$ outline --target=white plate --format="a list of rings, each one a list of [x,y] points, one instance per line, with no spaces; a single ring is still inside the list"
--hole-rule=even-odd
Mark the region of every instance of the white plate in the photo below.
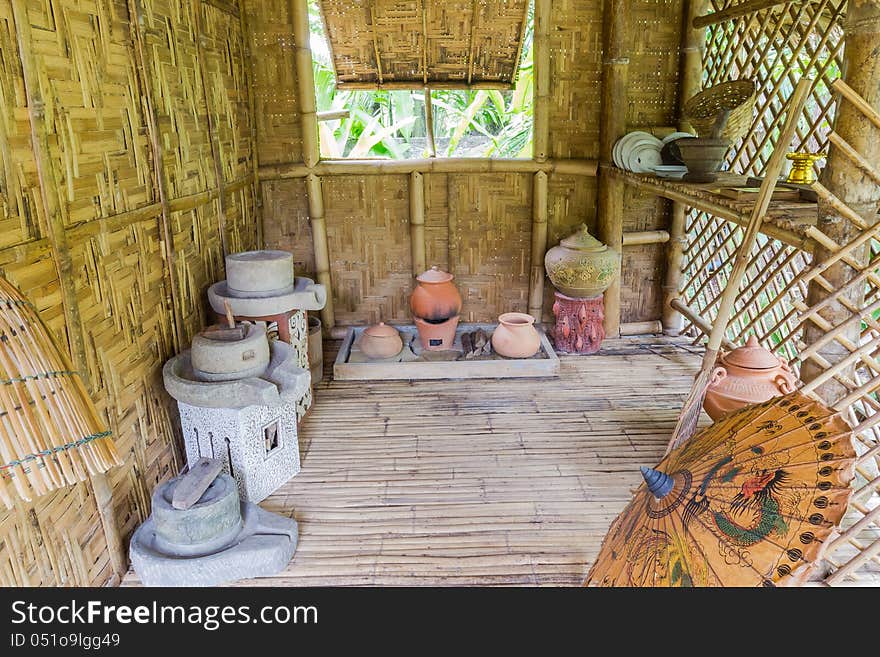
[[[694,137],[694,135],[690,133],[686,132],[673,132],[665,137],[662,141],[662,145],[665,145],[670,142],[676,139],[688,137]]]
[[[656,144],[648,142],[637,142],[630,151],[628,157],[628,162],[630,170],[636,173],[652,173],[654,167],[662,164],[662,159],[660,155],[659,149]]]
[[[627,134],[620,139],[618,141],[615,145],[616,151],[616,156],[613,150],[613,158],[618,167],[623,169],[627,169],[627,164],[626,149],[636,140],[640,138],[649,138],[654,139],[650,134],[639,131],[635,131]]]
[[[637,131],[629,134],[626,142],[622,145],[619,158],[626,169],[635,172],[643,172],[641,165],[637,158],[634,159],[633,155],[637,150],[641,152],[642,149],[654,150],[658,155],[662,144],[659,139],[645,132]],[[659,164],[663,162],[655,162]]]
[[[687,172],[687,167],[679,165],[660,165],[653,167],[653,171],[657,176],[662,178],[679,179],[683,177]]]

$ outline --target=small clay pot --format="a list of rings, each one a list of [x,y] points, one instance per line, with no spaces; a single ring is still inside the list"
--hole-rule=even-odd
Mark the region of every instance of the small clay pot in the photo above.
[[[528,358],[536,354],[540,349],[541,340],[540,335],[534,326],[536,319],[532,316],[524,313],[513,312],[500,315],[498,319],[499,325],[493,332],[491,340],[492,346],[495,352],[502,356],[510,358]]]
[[[797,386],[797,379],[785,360],[780,358],[760,345],[753,334],[745,345],[720,356],[713,371],[703,405],[704,409],[713,420],[717,420],[728,413],[750,404],[763,402],[775,397],[793,392]]]
[[[378,324],[371,326],[364,330],[359,341],[359,346],[361,350],[368,358],[375,359],[381,359],[390,358],[400,353],[403,347],[403,343],[399,333],[394,327],[386,325],[383,321]]]
[[[422,347],[426,350],[436,351],[451,350],[455,341],[456,332],[459,322],[460,316],[456,315],[440,323],[429,322],[415,316],[414,320]]]
[[[459,314],[462,306],[462,299],[453,282],[453,275],[447,272],[441,271],[436,265],[416,278],[419,283],[410,297],[410,307],[414,317],[438,324]]]
[[[728,141],[722,139],[700,138],[678,140],[677,144],[681,158],[689,170],[683,180],[688,182],[701,183],[713,182],[718,178],[717,173],[721,168],[730,145]]]

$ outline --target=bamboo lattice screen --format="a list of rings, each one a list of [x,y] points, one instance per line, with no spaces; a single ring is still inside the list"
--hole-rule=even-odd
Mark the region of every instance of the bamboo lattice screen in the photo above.
[[[880,387],[880,325],[877,320],[880,303],[880,242],[876,239],[877,229],[861,226],[850,241],[840,244],[815,226],[799,224],[785,226],[811,247],[807,250],[761,235],[755,248],[726,338],[740,345],[753,332],[764,345],[791,360],[796,371],[813,368],[808,390],[822,391],[832,381],[840,393],[827,400],[846,410],[851,423],[857,427],[859,462],[855,493],[844,525],[845,537],[832,543],[826,559],[844,575],[829,577],[833,582],[857,580],[868,571],[880,572],[880,433],[875,425],[880,419],[880,405],[876,392]],[[791,2],[708,27],[704,66],[704,86],[730,79],[753,78],[759,86],[754,125],[728,154],[731,171],[761,175],[778,134],[781,109],[801,74],[814,77],[812,92],[799,123],[794,147],[812,152],[827,151],[836,104],[832,83],[841,75],[846,0],[813,0],[804,2]],[[742,228],[704,212],[689,211],[681,295],[694,314],[712,322],[742,235]],[[852,267],[849,281],[835,295],[835,285],[816,273],[840,260]],[[834,303],[843,304],[850,316],[840,324],[831,323],[820,313]],[[830,344],[843,354],[841,361],[833,364],[821,354],[821,346]],[[840,292],[851,292],[861,285],[865,292],[862,303],[850,303]],[[810,281],[832,295],[831,300],[810,299]],[[856,323],[862,325],[858,340],[848,339],[845,329]],[[685,327],[698,343],[705,333],[692,322]],[[725,0],[712,0],[712,9],[720,10],[736,3]],[[807,329],[825,334],[818,340],[804,341]]]

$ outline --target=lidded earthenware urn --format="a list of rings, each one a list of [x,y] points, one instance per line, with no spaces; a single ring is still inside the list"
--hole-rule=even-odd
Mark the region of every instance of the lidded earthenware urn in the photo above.
[[[755,335],[750,335],[745,345],[720,355],[712,374],[703,405],[704,409],[714,421],[732,411],[754,403],[760,403],[775,397],[793,392],[797,386],[797,379],[786,361],[760,345]]]
[[[559,245],[550,249],[545,256],[545,269],[554,287],[567,296],[577,298],[591,298],[602,294],[611,284],[620,273],[621,254],[602,243],[589,233],[586,224],[582,224],[575,233],[561,241]]]
[[[360,349],[366,356],[372,359],[379,359],[390,358],[399,354],[403,347],[402,340],[398,331],[393,327],[381,322],[365,329],[361,335],[359,342]]]
[[[426,350],[446,350],[452,348],[463,300],[454,284],[452,274],[441,270],[436,265],[417,277],[418,284],[410,298],[410,306],[422,345]]]
[[[532,316],[524,313],[510,312],[498,316],[499,325],[493,332],[491,339],[493,350],[500,355],[509,358],[529,358],[538,352],[540,348],[540,335],[534,326],[536,319]]]

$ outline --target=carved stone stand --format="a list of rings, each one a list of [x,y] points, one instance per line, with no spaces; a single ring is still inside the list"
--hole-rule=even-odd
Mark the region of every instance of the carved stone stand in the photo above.
[[[590,298],[575,298],[556,291],[553,312],[556,319],[555,328],[550,332],[556,352],[575,354],[591,354],[597,352],[605,336],[604,323],[604,299],[602,295]]]

